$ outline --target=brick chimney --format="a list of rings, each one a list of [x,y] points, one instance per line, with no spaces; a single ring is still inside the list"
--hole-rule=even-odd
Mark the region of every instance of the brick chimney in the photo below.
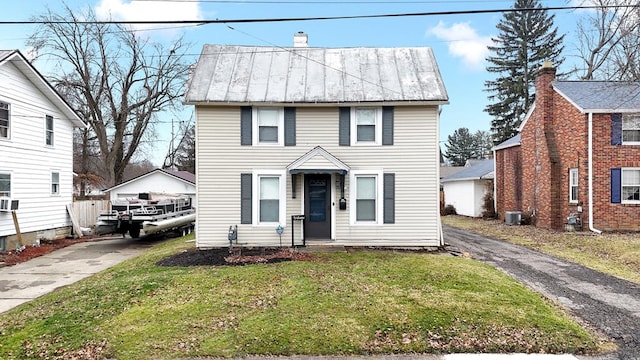
[[[300,31],[295,34],[294,35],[293,44],[294,48],[304,47],[308,47],[308,36],[305,32]]]

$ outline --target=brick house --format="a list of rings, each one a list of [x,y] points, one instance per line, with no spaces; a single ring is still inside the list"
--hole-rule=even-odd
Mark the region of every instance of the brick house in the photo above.
[[[555,69],[546,63],[540,70],[535,82],[536,100],[519,129],[519,135],[494,147],[496,167],[495,189],[496,193],[496,210],[503,220],[507,211],[520,211],[531,216],[532,223],[543,228],[562,229],[570,214],[578,214],[586,230],[598,231],[640,230],[640,136],[640,82],[582,81],[555,81]]]

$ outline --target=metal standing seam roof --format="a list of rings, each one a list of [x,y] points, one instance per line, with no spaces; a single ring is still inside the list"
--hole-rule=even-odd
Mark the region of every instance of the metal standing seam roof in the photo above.
[[[214,103],[221,104],[244,103],[306,103],[311,104],[361,102],[431,102],[435,104],[448,104],[448,96],[431,47],[383,48],[318,48],[300,47],[292,48],[218,45],[205,45],[191,76],[185,98],[186,104]]]
[[[640,81],[623,82],[609,81],[554,81],[552,84],[554,89],[583,112],[590,113],[635,112],[640,111]]]
[[[471,166],[466,167],[462,170],[451,175],[441,179],[441,182],[447,182],[467,180],[484,179],[493,179],[494,163],[494,159],[486,159],[481,161],[480,161]]]

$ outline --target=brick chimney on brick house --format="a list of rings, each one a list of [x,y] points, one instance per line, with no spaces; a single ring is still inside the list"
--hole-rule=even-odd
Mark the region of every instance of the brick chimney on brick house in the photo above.
[[[563,225],[561,188],[562,174],[555,132],[554,99],[554,92],[552,85],[557,71],[548,61],[539,70],[535,80],[536,97],[534,110],[521,132],[522,139],[523,169],[523,208],[528,211],[536,225],[544,228],[561,229]]]

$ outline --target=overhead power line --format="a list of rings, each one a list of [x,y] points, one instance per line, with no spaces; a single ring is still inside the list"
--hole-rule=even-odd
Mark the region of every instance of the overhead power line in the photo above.
[[[156,24],[215,24],[248,23],[289,22],[331,20],[369,19],[380,18],[405,17],[435,16],[452,15],[467,15],[493,13],[503,13],[514,12],[568,10],[589,9],[616,8],[639,8],[640,4],[636,5],[576,6],[565,6],[517,9],[512,8],[506,9],[491,9],[448,11],[442,11],[407,13],[359,15],[342,16],[306,17],[277,18],[235,19],[175,20],[110,20],[80,21],[58,20],[4,21],[0,21],[0,25],[17,25],[40,24],[124,24],[133,25]]]

